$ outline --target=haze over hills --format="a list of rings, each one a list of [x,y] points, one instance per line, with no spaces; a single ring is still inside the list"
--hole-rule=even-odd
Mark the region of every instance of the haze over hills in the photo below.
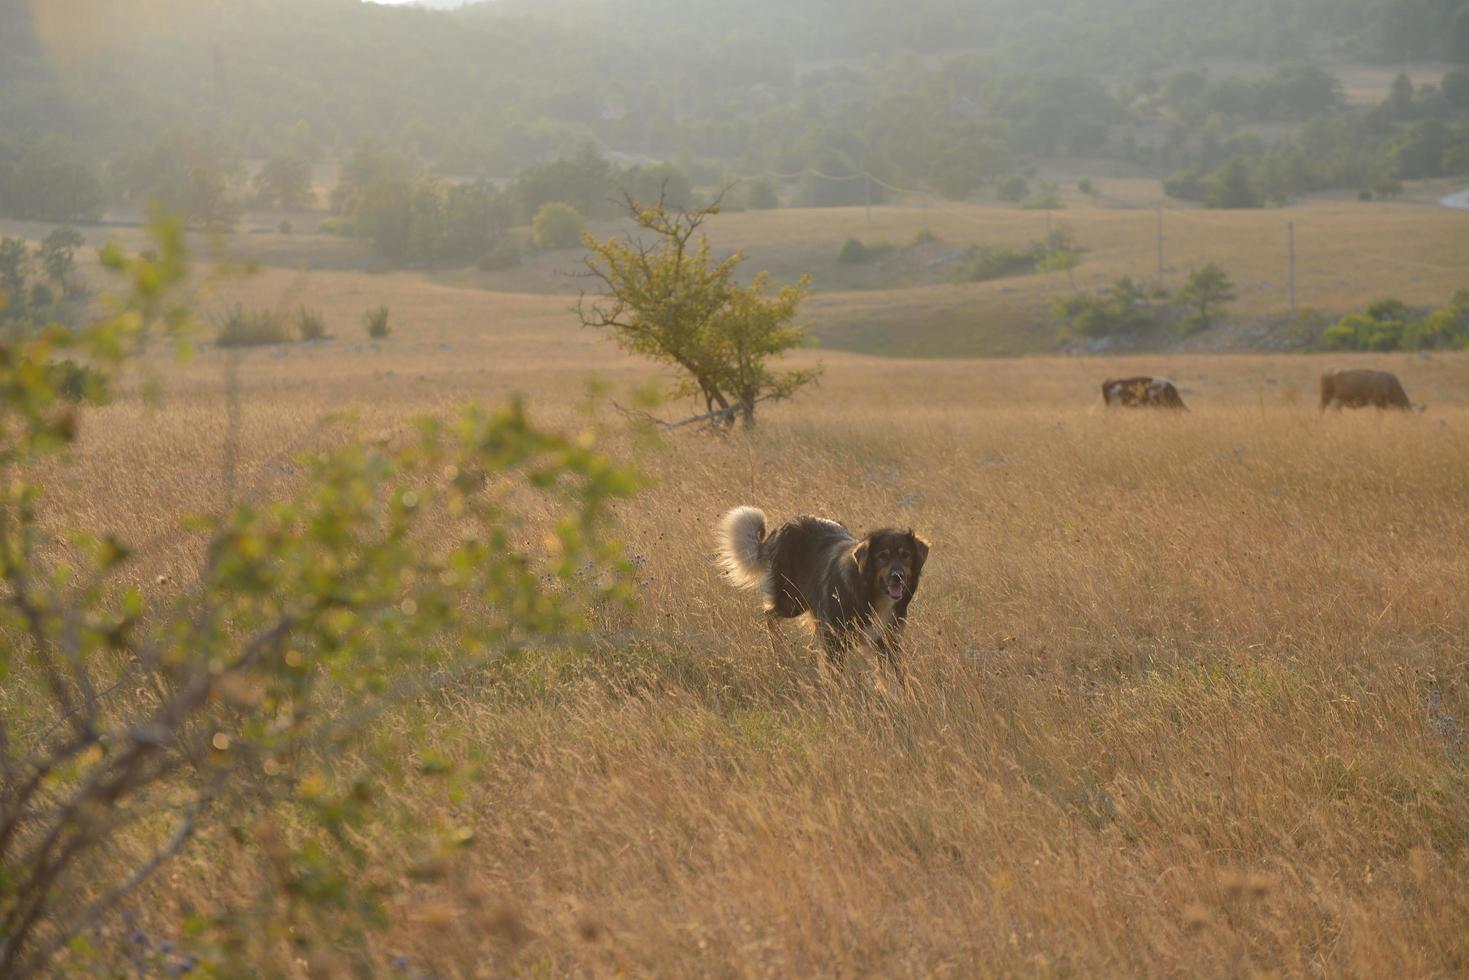
[[[1331,109],[1330,101],[1252,105],[1248,87],[1291,65],[1454,57],[1469,19],[1443,3],[1390,0],[1206,3],[1195,0],[890,1],[723,4],[658,0],[500,0],[445,12],[335,0],[203,0],[195,3],[94,5],[85,19],[67,20],[71,6],[0,2],[0,129],[54,131],[109,154],[180,127],[211,132],[244,155],[259,157],[283,150],[336,156],[367,137],[392,142],[457,172],[508,173],[589,139],[610,151],[662,158],[713,159],[774,169],[856,163],[884,177],[923,180],[955,157],[976,158],[981,177],[997,167],[987,156],[1000,142],[1022,160],[1066,152],[1136,161],[1162,169],[1183,161],[1175,145],[1215,115],[1214,143],[1250,134],[1251,127]],[[1180,98],[1159,104],[1173,76],[1213,63],[1208,84],[1238,77],[1236,88],[1186,114],[1177,103],[1204,94],[1187,78],[1173,86]]]

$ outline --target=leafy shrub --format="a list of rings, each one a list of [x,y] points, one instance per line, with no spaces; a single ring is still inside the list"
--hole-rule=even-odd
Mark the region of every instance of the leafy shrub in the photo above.
[[[217,333],[216,344],[221,347],[246,347],[279,344],[289,342],[290,336],[286,325],[281,317],[271,311],[261,310],[248,310],[238,304],[216,318]]]
[[[1384,174],[1375,181],[1372,188],[1373,194],[1379,199],[1393,199],[1401,196],[1404,189],[1400,181],[1390,174]]]
[[[742,183],[738,197],[740,205],[751,210],[765,210],[778,208],[780,203],[777,191],[772,182],[764,178],[760,178]]]
[[[1375,301],[1365,311],[1348,313],[1321,333],[1321,345],[1324,349],[1374,351],[1469,348],[1469,294],[1461,290],[1446,307],[1427,313],[1416,313],[1399,300],[1390,298]]]
[[[1023,248],[1002,246],[972,245],[956,275],[962,281],[982,281],[1034,273],[1045,258],[1047,251],[1045,243],[1035,242]]]
[[[1044,180],[1034,194],[1027,198],[1021,203],[1021,207],[1028,210],[1056,210],[1064,207],[1060,197],[1060,188],[1056,183]]]
[[[362,318],[364,328],[369,337],[373,339],[383,339],[389,336],[391,330],[389,308],[384,305],[365,312]]]
[[[1057,298],[1052,307],[1057,317],[1065,321],[1074,336],[1096,338],[1135,332],[1155,327],[1159,322],[1159,311],[1153,308],[1148,289],[1124,276],[1105,289],[1100,296],[1074,295]]]
[[[1242,157],[1236,156],[1207,179],[1205,201],[1208,207],[1222,209],[1262,208],[1266,202],[1264,192],[1252,171],[1249,162]]]
[[[927,227],[917,232],[914,236],[912,244],[916,246],[938,243],[941,239]]]
[[[507,234],[498,238],[478,261],[478,268],[484,271],[489,271],[517,266],[522,260],[522,252],[520,245],[516,239]]]
[[[188,526],[208,535],[207,556],[182,603],[142,590],[126,544],[113,534],[82,535],[47,513],[34,461],[64,458],[76,437],[77,417],[61,405],[63,379],[93,370],[112,378],[150,329],[173,333],[188,316],[171,298],[188,272],[180,228],[159,225],[161,262],[128,259],[111,249],[104,261],[134,283],[114,315],[69,336],[6,345],[0,364],[0,487],[5,549],[0,602],[8,637],[0,647],[0,672],[28,696],[6,707],[0,766],[7,775],[0,801],[0,969],[7,977],[118,972],[91,969],[88,941],[197,836],[229,839],[233,860],[259,859],[278,872],[281,889],[268,903],[242,899],[238,922],[190,925],[191,936],[219,928],[225,968],[240,961],[238,926],[284,934],[295,921],[343,933],[381,916],[379,903],[408,880],[400,864],[369,866],[370,854],[352,842],[389,815],[374,774],[395,772],[402,755],[421,749],[425,774],[441,764],[408,733],[369,751],[374,762],[339,779],[333,764],[390,707],[508,657],[574,651],[594,616],[629,600],[628,565],[606,532],[614,500],[632,495],[639,481],[579,439],[569,440],[535,427],[517,403],[495,413],[471,408],[455,421],[423,419],[400,446],[358,441],[302,459],[299,485],[269,506],[245,506]],[[163,963],[146,935],[135,929],[138,973],[218,973],[207,963]],[[432,526],[444,512],[455,514],[456,533],[445,547],[423,547]],[[49,360],[58,343],[80,353],[95,367],[72,370]],[[524,534],[527,503],[544,513],[548,534]],[[353,895],[364,873],[380,879]],[[426,827],[424,847],[440,843]],[[241,816],[257,827],[240,834]]]
[[[303,306],[296,311],[295,318],[295,324],[298,335],[302,341],[312,341],[326,338],[325,320],[319,311],[309,309]]]
[[[567,203],[554,201],[541,205],[532,222],[533,233],[537,245],[545,249],[571,248],[579,245],[584,228],[584,221],[580,212],[573,206]]]
[[[861,264],[873,261],[896,250],[896,246],[889,242],[883,241],[867,244],[854,237],[849,237],[844,243],[837,257],[838,264],[845,265]]]
[[[1205,200],[1208,190],[1204,177],[1196,170],[1179,171],[1163,180],[1163,188],[1166,194],[1171,197],[1192,202],[1201,202]]]
[[[1017,203],[1025,199],[1029,194],[1029,185],[1023,176],[1017,174],[1009,177],[1000,183],[997,189],[997,195],[1003,200]]]
[[[63,400],[73,403],[88,402],[96,404],[106,403],[110,395],[106,374],[98,369],[77,362],[71,359],[66,359],[50,365],[50,385]]]
[[[1084,177],[1077,181],[1078,191],[1088,196],[1097,196],[1101,193],[1095,183],[1089,178]]]

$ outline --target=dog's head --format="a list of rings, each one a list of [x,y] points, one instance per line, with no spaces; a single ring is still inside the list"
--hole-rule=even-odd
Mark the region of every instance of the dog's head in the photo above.
[[[885,595],[896,601],[910,599],[916,591],[921,570],[929,552],[929,543],[911,530],[882,529],[871,533],[859,543],[852,554],[859,570],[871,587],[873,596]]]

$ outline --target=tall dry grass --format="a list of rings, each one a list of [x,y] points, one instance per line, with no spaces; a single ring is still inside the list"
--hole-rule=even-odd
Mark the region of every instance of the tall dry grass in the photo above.
[[[593,656],[508,665],[386,716],[370,737],[380,741],[413,732],[471,776],[452,791],[402,769],[384,774],[385,807],[357,842],[373,856],[364,888],[385,877],[415,883],[349,950],[313,945],[311,929],[247,936],[239,953],[287,973],[408,972],[445,977],[629,973],[658,975],[1255,974],[1455,975],[1469,970],[1469,566],[1469,409],[1464,357],[1389,358],[1427,415],[1318,414],[1309,403],[1322,359],[1273,357],[898,364],[835,356],[821,388],[725,439],[685,435],[650,448],[602,408],[612,450],[635,458],[655,484],[621,514],[621,536],[639,561],[641,607],[613,623]],[[904,690],[863,656],[827,677],[795,624],[783,655],[768,648],[756,598],[722,584],[710,560],[712,523],[735,503],[757,503],[775,520],[810,510],[862,527],[909,522],[934,542],[908,635],[912,684]],[[370,353],[245,360],[241,483],[264,494],[293,478],[280,446],[319,437],[311,421],[322,408],[360,400],[367,430],[507,385],[528,388],[542,415],[572,426],[589,424],[570,378],[588,364],[527,355],[483,376],[409,332],[390,378]],[[178,377],[178,398],[154,413],[126,400],[98,412],[54,497],[80,523],[153,529],[221,502],[215,464],[223,418],[207,362]],[[265,814],[233,814],[161,877],[137,909],[152,932],[270,891],[266,874],[230,830],[250,837]],[[1171,374],[1195,409],[1185,416],[1100,412],[1096,381],[1137,367]],[[472,827],[475,844],[449,863],[422,848],[426,833]],[[197,558],[186,539],[160,548],[179,575]],[[368,763],[348,751],[333,763],[342,779]],[[639,371],[612,361],[600,365],[619,384]]]

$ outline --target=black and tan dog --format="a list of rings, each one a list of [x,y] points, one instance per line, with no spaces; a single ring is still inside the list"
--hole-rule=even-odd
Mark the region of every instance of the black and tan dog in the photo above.
[[[785,523],[767,536],[765,515],[760,509],[745,506],[727,512],[719,525],[719,562],[737,587],[760,589],[764,596],[767,624],[778,645],[777,621],[811,614],[829,661],[839,666],[847,649],[861,638],[871,642],[900,677],[904,672],[898,657],[898,642],[930,545],[911,530],[880,529],[858,540],[841,523],[806,515]]]

